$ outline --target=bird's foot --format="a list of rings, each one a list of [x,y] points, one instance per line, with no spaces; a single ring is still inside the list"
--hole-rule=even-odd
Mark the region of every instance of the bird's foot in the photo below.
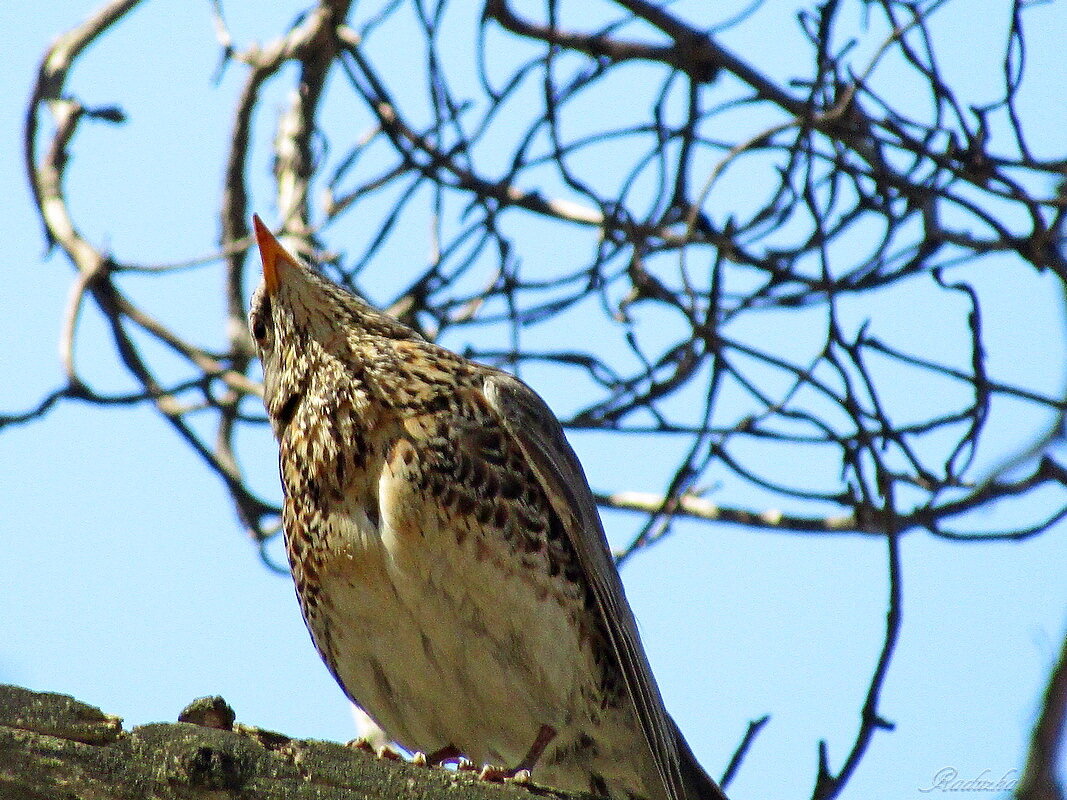
[[[353,739],[344,746],[355,750],[362,750],[367,753],[372,753],[383,761],[398,762],[402,757],[398,751],[386,745],[379,745],[374,739],[370,739],[362,736],[358,739]]]
[[[377,745],[373,740],[362,737],[346,742],[347,747],[364,751],[373,754],[380,760],[401,760],[402,756],[397,750],[388,745]]]
[[[528,769],[519,769],[514,771],[514,774],[509,777],[505,778],[505,782],[523,785],[531,783],[531,771]]]
[[[485,765],[479,770],[478,777],[481,780],[498,783],[509,783],[526,784],[530,782],[531,778],[531,774],[530,770],[524,767],[518,767],[511,769],[506,769],[490,765]]]
[[[352,749],[356,749],[371,753],[375,753],[375,744],[369,739],[364,737],[360,737],[347,742],[345,746]]]
[[[493,782],[503,782],[525,784],[530,782],[532,770],[536,765],[546,747],[558,733],[552,726],[546,724],[541,726],[537,735],[527,754],[517,766],[511,769],[505,769],[489,765],[483,766],[478,774],[480,779]]]

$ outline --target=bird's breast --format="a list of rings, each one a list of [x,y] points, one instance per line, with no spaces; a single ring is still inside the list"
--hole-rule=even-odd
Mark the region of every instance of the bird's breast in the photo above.
[[[485,763],[518,764],[544,724],[566,732],[589,705],[588,696],[598,691],[598,668],[586,624],[583,592],[559,574],[552,575],[536,553],[515,552],[510,535],[477,503],[442,500],[428,464],[407,435],[396,435],[391,442],[365,442],[364,468],[350,473],[345,491],[287,492],[286,537],[295,581],[311,636],[341,685],[389,734],[407,748],[431,752],[450,745]]]

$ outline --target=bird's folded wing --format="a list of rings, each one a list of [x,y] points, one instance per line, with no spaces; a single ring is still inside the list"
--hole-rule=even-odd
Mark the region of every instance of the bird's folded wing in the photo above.
[[[555,416],[535,392],[513,376],[495,372],[485,377],[484,394],[525,456],[551,502],[578,556],[581,567],[591,586],[599,614],[619,662],[628,693],[634,704],[643,735],[649,745],[669,798],[679,800],[685,798],[674,731],[639,639],[636,623],[612,560],[602,525],[584,473]]]

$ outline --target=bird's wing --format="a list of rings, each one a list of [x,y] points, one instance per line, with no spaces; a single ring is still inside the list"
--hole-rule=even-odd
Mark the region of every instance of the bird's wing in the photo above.
[[[667,714],[640,640],[635,619],[625,597],[621,582],[611,557],[604,531],[582,468],[553,413],[535,392],[513,376],[493,371],[485,379],[484,394],[525,456],[560,519],[578,557],[584,576],[588,579],[598,612],[620,666],[627,690],[634,704],[642,733],[650,749],[670,800],[684,800],[686,794],[680,768],[675,729]]]

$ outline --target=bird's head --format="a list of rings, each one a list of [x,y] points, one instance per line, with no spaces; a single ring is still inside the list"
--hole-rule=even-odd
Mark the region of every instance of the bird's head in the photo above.
[[[249,317],[249,328],[262,364],[264,379],[264,402],[273,421],[286,417],[285,408],[295,398],[305,394],[314,376],[325,370],[337,376],[358,365],[361,355],[373,349],[373,340],[419,338],[417,334],[327,279],[288,253],[256,215],[253,221],[262,262],[263,282],[252,295]]]

